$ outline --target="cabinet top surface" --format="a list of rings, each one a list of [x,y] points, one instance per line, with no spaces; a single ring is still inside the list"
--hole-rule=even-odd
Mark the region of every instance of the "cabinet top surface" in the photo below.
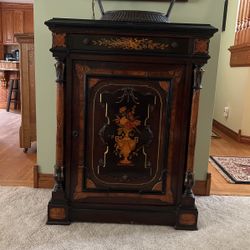
[[[135,22],[119,21],[113,22],[115,21],[102,20],[80,19],[58,18],[52,18],[44,23],[52,30],[59,28],[79,28],[77,29],[86,28],[95,28],[118,29],[122,29],[152,31],[163,31],[171,33],[185,33],[188,35],[198,34],[210,37],[219,30],[209,24],[202,24],[180,23],[149,23]]]

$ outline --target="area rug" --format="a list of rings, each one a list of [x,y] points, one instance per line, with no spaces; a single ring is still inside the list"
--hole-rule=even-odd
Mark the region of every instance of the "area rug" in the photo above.
[[[51,195],[51,190],[14,187],[0,187],[0,250],[119,250],[217,250],[244,250],[249,249],[250,243],[250,197],[211,196],[209,197],[197,197],[196,202],[199,212],[198,227],[199,231],[176,231],[173,227],[163,226],[127,225],[112,224],[90,223],[73,223],[68,226],[50,226],[46,225],[47,210],[47,205]]]
[[[216,156],[212,156],[210,157],[210,161],[215,168],[223,175],[225,179],[231,183],[240,184],[250,184],[250,157],[226,157]]]

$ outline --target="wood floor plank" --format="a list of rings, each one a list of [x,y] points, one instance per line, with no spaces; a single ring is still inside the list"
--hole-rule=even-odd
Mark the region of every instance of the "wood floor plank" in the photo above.
[[[35,142],[25,155],[24,151],[19,146],[19,131],[21,120],[21,115],[17,112],[7,112],[0,108],[0,185],[17,186],[33,186],[33,168],[36,163],[36,146]]]
[[[210,153],[211,156],[233,156],[246,157],[250,157],[250,145],[248,144],[240,143],[236,141],[224,134],[218,130],[214,131],[222,138],[218,139],[212,138],[211,142]],[[232,184],[226,181],[220,173],[209,163],[208,172],[212,174],[211,189],[210,193],[216,195],[229,195],[246,196],[250,196],[250,184]]]

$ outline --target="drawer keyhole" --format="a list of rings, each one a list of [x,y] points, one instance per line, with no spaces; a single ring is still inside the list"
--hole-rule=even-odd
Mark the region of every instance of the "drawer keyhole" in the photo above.
[[[79,136],[79,132],[76,130],[75,129],[72,133],[73,137],[76,138]]]

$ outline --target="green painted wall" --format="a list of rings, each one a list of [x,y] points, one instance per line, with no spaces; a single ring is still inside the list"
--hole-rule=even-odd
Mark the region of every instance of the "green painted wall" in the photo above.
[[[238,9],[239,0],[235,0],[233,1],[229,1],[227,26],[226,31],[222,33],[221,38],[221,43],[219,55],[219,60],[216,89],[216,93],[214,113],[214,118],[218,121],[223,124],[227,127],[238,133],[239,129],[243,130],[241,134],[250,136],[250,114],[249,110],[250,104],[250,86],[249,82],[250,76],[250,67],[230,67],[230,51],[227,49],[234,44],[235,32]],[[224,107],[229,107],[229,116],[226,120],[223,115]]]
[[[55,98],[56,94],[54,81],[55,77],[54,68],[54,61],[49,50],[51,46],[51,35],[46,26],[43,24],[45,20],[55,17],[92,18],[91,7],[91,0],[76,0],[72,1],[64,0],[34,0],[35,22],[35,41],[36,63],[37,118],[37,137],[38,153],[37,158],[38,164],[42,173],[52,173],[55,160],[55,135],[56,131],[55,120]],[[197,140],[197,146],[195,162],[196,178],[202,180],[206,178],[209,145],[214,98],[218,56],[220,39],[220,35],[218,32],[211,42],[210,54],[213,58],[209,61],[209,65],[205,67],[206,71],[204,78],[204,86],[201,97],[200,111]],[[174,8],[172,18],[172,22],[209,23],[220,28],[221,26],[223,10],[223,0],[189,0],[188,3],[177,3]],[[105,1],[104,3],[107,10],[116,9],[137,9],[161,11],[166,9],[166,3],[126,1]]]

